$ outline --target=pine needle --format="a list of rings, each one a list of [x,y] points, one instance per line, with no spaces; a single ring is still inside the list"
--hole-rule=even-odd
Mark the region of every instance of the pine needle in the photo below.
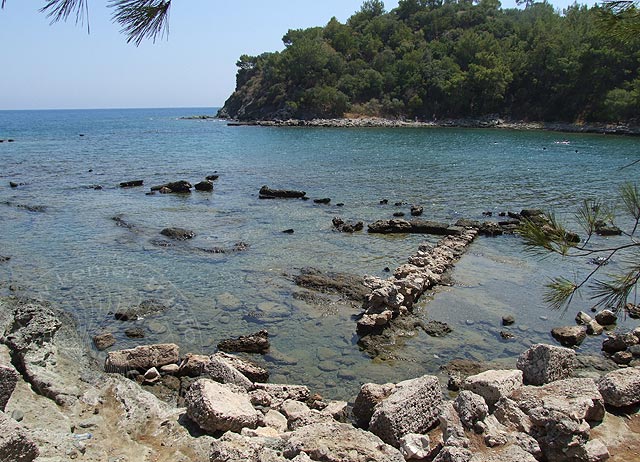
[[[114,8],[113,21],[122,26],[121,32],[128,36],[127,43],[133,42],[138,47],[144,39],[152,39],[154,43],[158,36],[163,37],[169,33],[169,12],[171,4],[171,0],[109,0],[109,7]]]

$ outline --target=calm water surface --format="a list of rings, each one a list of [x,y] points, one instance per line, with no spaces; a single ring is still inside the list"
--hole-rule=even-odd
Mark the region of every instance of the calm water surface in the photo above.
[[[495,130],[429,129],[352,129],[228,127],[224,121],[180,120],[180,117],[215,112],[209,109],[150,109],[146,110],[0,111],[0,139],[15,139],[15,143],[0,143],[0,254],[12,256],[10,262],[0,264],[0,293],[18,292],[53,300],[76,315],[87,339],[104,328],[116,333],[119,348],[158,340],[179,342],[183,352],[213,352],[219,340],[267,328],[272,338],[272,353],[263,359],[275,380],[306,384],[329,397],[352,398],[363,381],[394,381],[435,371],[454,357],[482,360],[512,358],[533,342],[551,341],[550,328],[572,323],[575,312],[590,309],[589,300],[576,300],[566,315],[548,310],[542,302],[543,284],[557,274],[581,275],[593,268],[584,260],[565,262],[556,258],[540,259],[525,254],[517,237],[478,238],[453,272],[455,285],[425,298],[418,308],[420,317],[448,322],[454,332],[445,338],[431,338],[420,332],[402,339],[383,356],[373,359],[358,350],[354,317],[360,310],[335,300],[314,304],[300,299],[291,278],[303,267],[378,276],[404,262],[428,236],[345,235],[332,231],[331,219],[335,216],[368,222],[391,217],[396,210],[408,211],[409,206],[395,207],[394,202],[424,205],[424,218],[452,222],[462,217],[482,220],[482,212],[546,207],[567,220],[584,198],[613,198],[620,183],[637,178],[637,169],[618,170],[638,157],[638,138]],[[126,325],[113,320],[112,311],[153,298],[171,306],[166,313],[138,322],[148,336],[142,341],[124,337]],[[220,175],[213,193],[147,196],[148,186],[183,179],[194,183],[215,172]],[[257,193],[263,183],[278,188],[303,189],[311,199],[328,197],[345,207],[298,201],[260,201]],[[191,242],[172,248],[161,248],[150,243],[167,226],[190,228],[198,234]],[[499,338],[501,315],[514,314],[516,340],[507,342]],[[251,245],[244,253],[210,254],[200,249],[229,248],[239,240]],[[120,189],[118,182],[144,178],[145,188]],[[116,225],[112,218],[117,215],[136,227],[131,231]],[[597,351],[600,339],[589,339],[580,349]],[[27,183],[19,188],[9,188],[9,181]],[[281,232],[290,227],[296,231],[292,236]],[[378,205],[386,197],[390,205]],[[42,205],[44,211],[29,210]]]

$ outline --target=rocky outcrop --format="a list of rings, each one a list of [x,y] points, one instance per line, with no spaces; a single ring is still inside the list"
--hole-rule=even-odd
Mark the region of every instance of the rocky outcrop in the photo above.
[[[0,461],[7,462],[30,462],[35,460],[39,455],[39,451],[37,447],[21,426],[12,419],[0,411]]]
[[[254,409],[247,393],[242,389],[231,385],[223,384],[207,379],[200,379],[191,385],[185,398],[187,409],[187,415],[204,430],[212,433],[230,431],[239,432],[244,428],[256,428],[261,421],[261,414]]]
[[[270,349],[269,334],[265,329],[260,331],[246,336],[241,336],[235,339],[229,339],[221,341],[218,345],[218,349],[225,352],[241,352],[265,354]]]
[[[155,345],[145,345],[130,349],[114,351],[108,353],[105,363],[105,370],[108,372],[119,372],[123,373],[132,370],[136,370],[144,372],[153,367],[160,367],[168,364],[177,363],[179,358],[179,347],[174,344],[159,344]]]
[[[441,282],[444,273],[453,266],[454,261],[458,259],[477,234],[477,229],[464,229],[459,236],[448,236],[442,239],[434,246],[427,244],[421,245],[417,253],[408,259],[408,264],[402,265],[395,270],[393,277],[385,280],[378,277],[365,277],[365,285],[371,289],[363,304],[364,312],[357,324],[357,331],[362,336],[384,329],[394,318],[411,312],[414,305],[423,293]]]
[[[623,407],[635,405],[640,403],[640,367],[635,367],[616,370],[608,373],[599,380],[598,384],[598,388],[606,404],[615,407]]]
[[[425,433],[437,423],[443,401],[442,392],[437,377],[426,375],[422,377],[398,383],[388,397],[376,404],[369,426],[369,430],[381,438],[385,442],[399,448],[400,439],[408,433]]]
[[[491,409],[501,398],[506,397],[513,391],[522,386],[523,382],[523,373],[519,370],[489,370],[476,375],[467,377],[463,383],[462,388],[473,392],[482,397]]]
[[[566,348],[543,344],[536,344],[531,347],[520,355],[517,361],[517,368],[523,372],[523,379],[525,384],[538,385],[543,385],[550,382],[571,377],[577,365],[575,351],[568,348]]]
[[[265,185],[260,188],[259,194],[259,198],[262,199],[288,198],[304,198],[307,192],[294,190],[276,189],[272,189]]]

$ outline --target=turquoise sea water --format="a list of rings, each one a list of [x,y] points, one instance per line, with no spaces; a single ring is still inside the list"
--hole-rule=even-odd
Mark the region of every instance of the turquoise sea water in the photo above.
[[[75,314],[87,339],[104,328],[116,333],[119,348],[158,340],[179,342],[183,352],[213,352],[218,341],[266,328],[272,337],[273,353],[261,359],[272,372],[273,381],[304,383],[327,396],[350,398],[363,381],[393,381],[435,371],[454,357],[483,360],[512,358],[533,342],[552,341],[548,331],[559,325],[572,324],[576,311],[590,309],[590,301],[577,299],[565,315],[551,311],[542,303],[543,285],[551,276],[581,274],[594,269],[585,259],[569,262],[526,255],[518,237],[478,238],[453,271],[454,285],[425,298],[417,310],[420,317],[450,323],[454,333],[439,339],[415,332],[374,360],[358,350],[354,317],[360,310],[334,299],[317,304],[301,300],[291,278],[302,268],[386,276],[382,269],[402,264],[428,236],[347,235],[332,231],[332,216],[371,222],[418,203],[425,207],[424,218],[452,222],[460,218],[482,219],[482,212],[545,208],[568,220],[583,198],[613,198],[621,182],[637,179],[637,168],[618,170],[638,157],[640,139],[623,137],[497,130],[449,129],[359,129],[228,127],[224,121],[180,120],[182,116],[215,113],[210,109],[167,109],[48,111],[0,111],[0,139],[15,139],[0,144],[0,254],[12,257],[0,266],[2,294],[19,293],[50,299]],[[112,311],[153,298],[171,306],[166,313],[138,322],[148,336],[142,340],[126,339],[124,329],[131,326],[113,320]],[[214,193],[146,196],[149,186],[182,179],[194,183],[217,171]],[[310,198],[332,198],[331,206],[295,200],[258,200],[258,191],[263,184],[276,188],[303,189]],[[151,244],[167,226],[185,227],[198,233],[192,241],[170,249]],[[514,342],[499,338],[501,315],[515,314]],[[200,249],[230,248],[239,240],[251,245],[244,253],[211,254]],[[119,189],[118,182],[144,178],[144,188]],[[580,349],[597,351],[601,339],[588,339]],[[131,230],[116,226],[115,215],[136,226]],[[9,181],[27,184],[10,189]],[[293,227],[292,236],[280,231]]]

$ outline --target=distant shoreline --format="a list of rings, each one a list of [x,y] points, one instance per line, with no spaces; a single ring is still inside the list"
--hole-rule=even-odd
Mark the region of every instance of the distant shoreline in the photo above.
[[[535,122],[511,121],[498,118],[466,119],[445,119],[433,121],[409,121],[369,117],[347,118],[303,120],[297,119],[244,121],[229,119],[228,126],[300,127],[360,128],[423,128],[427,127],[436,128],[490,128],[516,130],[540,130],[571,133],[611,134],[615,135],[640,136],[640,125],[627,124],[623,123],[616,124],[594,123],[577,124],[557,122]]]

